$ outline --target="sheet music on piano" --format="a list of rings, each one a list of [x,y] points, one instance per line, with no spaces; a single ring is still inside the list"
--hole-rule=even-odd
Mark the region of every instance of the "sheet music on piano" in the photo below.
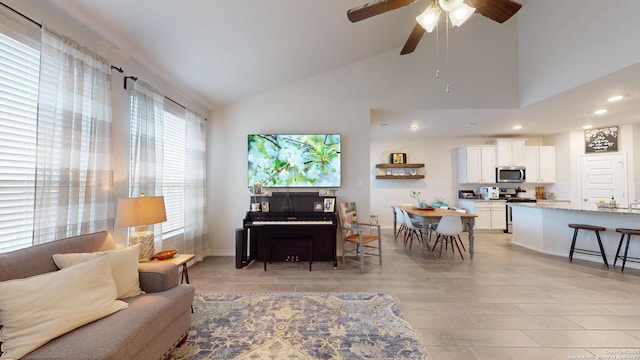
[[[294,207],[292,202],[291,199],[289,190],[287,189],[286,195],[281,208],[281,211],[294,211]]]

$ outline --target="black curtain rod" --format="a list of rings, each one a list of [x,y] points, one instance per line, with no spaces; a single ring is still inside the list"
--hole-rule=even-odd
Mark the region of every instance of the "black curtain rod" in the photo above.
[[[130,79],[134,81],[137,81],[138,78],[135,76],[125,76],[124,79],[124,88],[126,91],[127,87],[127,83],[128,79]],[[184,109],[186,109],[187,108],[174,100],[166,96],[163,97]]]
[[[164,96],[165,99],[170,101],[186,110],[186,107],[182,105],[174,100],[166,96]]]
[[[126,91],[127,87],[127,82],[130,78],[133,81],[137,81],[138,78],[135,76],[125,76],[124,79],[124,88]],[[172,99],[166,96],[164,96],[165,99],[169,101],[186,110],[187,108],[183,105]],[[207,121],[207,117],[203,120]]]
[[[0,3],[1,5],[18,15],[22,17],[31,22],[40,28],[42,28],[42,24],[39,23],[27,16],[16,10],[5,4],[1,2]]]
[[[1,2],[0,3],[0,4],[9,10],[18,15],[22,17],[42,29],[42,25],[26,15]],[[112,65],[111,64],[111,69],[114,69],[120,73],[122,73],[125,71],[121,68],[123,67],[119,67]]]

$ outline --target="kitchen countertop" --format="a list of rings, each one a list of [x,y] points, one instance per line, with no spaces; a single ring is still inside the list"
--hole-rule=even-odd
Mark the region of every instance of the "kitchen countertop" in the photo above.
[[[535,203],[511,203],[510,206],[519,206],[533,208],[544,209],[561,210],[578,212],[593,213],[599,213],[603,214],[606,213],[617,214],[636,215],[636,216],[640,215],[640,208],[634,208],[631,210],[627,208],[609,208],[587,209],[582,209],[577,207],[571,206],[565,202],[555,203],[545,203],[541,204]]]

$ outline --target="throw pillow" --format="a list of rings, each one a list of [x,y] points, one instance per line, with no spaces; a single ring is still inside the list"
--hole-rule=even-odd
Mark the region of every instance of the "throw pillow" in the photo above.
[[[102,256],[90,261],[62,270],[39,275],[23,279],[17,279],[0,282],[0,342],[2,342],[2,354],[0,359],[18,359],[57,337],[81,326],[111,314],[128,306],[125,302],[116,299],[117,293],[110,266],[106,256]]]
[[[52,256],[54,261],[60,270],[95,258],[103,254],[106,255],[111,267],[111,272],[117,288],[117,298],[122,299],[138,295],[143,293],[140,287],[139,281],[138,262],[139,244],[122,249],[93,253],[78,253],[56,254]]]

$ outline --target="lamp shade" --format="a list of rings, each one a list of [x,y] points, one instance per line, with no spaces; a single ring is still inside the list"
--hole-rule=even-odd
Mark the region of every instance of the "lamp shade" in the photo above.
[[[429,33],[433,32],[434,29],[438,21],[440,13],[440,9],[434,6],[429,6],[424,12],[416,17],[416,21]]]
[[[119,199],[118,202],[117,211],[115,220],[116,226],[137,226],[154,224],[167,221],[164,200],[164,196],[150,196],[148,197],[127,198]]]
[[[462,3],[454,9],[447,14],[449,14],[449,18],[453,26],[459,26],[468,20],[470,16],[474,13],[476,9],[463,3]]]

